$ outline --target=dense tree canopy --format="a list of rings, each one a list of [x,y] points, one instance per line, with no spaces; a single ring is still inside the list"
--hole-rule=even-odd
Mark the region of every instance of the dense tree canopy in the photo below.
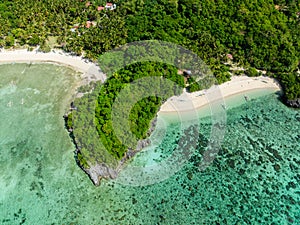
[[[66,51],[70,51],[80,55],[85,52],[87,57],[94,60],[100,54],[119,45],[126,44],[126,31],[124,18],[116,12],[108,10],[98,12],[97,7],[101,5],[105,5],[106,1],[91,1],[87,5],[88,1],[58,0],[33,1],[27,0],[17,0],[13,1],[4,0],[0,5],[0,46],[10,47],[14,45],[21,46],[26,44],[30,46],[42,45],[51,45],[51,47],[63,47]],[[88,21],[94,22],[88,27]],[[10,39],[15,37],[15,43]],[[55,39],[53,44],[51,39]]]
[[[162,102],[171,96],[180,94],[184,85],[184,76],[178,75],[177,70],[175,67],[169,65],[158,63],[145,62],[143,63],[138,63],[130,65],[121,70],[108,79],[101,89],[96,106],[96,126],[102,142],[108,151],[109,151],[118,158],[122,158],[128,147],[117,138],[114,131],[112,123],[112,107],[119,93],[124,87],[126,85],[138,79],[149,76],[163,77],[172,81],[179,86],[176,88],[171,84],[169,88],[164,88],[167,92],[164,97],[156,96],[148,96],[150,97],[140,99],[132,108],[129,115],[130,127],[131,132],[136,136],[136,140],[133,144],[135,146],[138,140],[146,138],[150,123],[155,116]],[[130,90],[130,97],[135,97],[138,93],[135,91]],[[153,88],[153,84],[148,83],[148,84],[143,83],[143,85],[149,85],[149,87],[143,87],[147,89]],[[123,113],[122,109],[119,113]]]
[[[300,58],[300,6],[297,1],[249,0],[228,1],[224,0],[213,1],[207,0],[198,1],[188,0],[166,1],[162,0],[152,1],[147,1],[138,0],[134,1],[124,1],[123,13],[126,15],[126,22],[128,29],[128,42],[149,39],[161,39],[182,45],[192,50],[196,53],[207,63],[211,66],[219,82],[223,82],[229,79],[227,71],[221,64],[229,60],[227,56],[230,53],[233,62],[237,63],[249,69],[249,75],[255,75],[253,68],[268,71],[270,76],[275,76],[280,80],[286,80],[285,76],[297,76],[295,72],[299,66]],[[292,82],[298,80],[295,78],[290,80],[291,86],[293,86]]]

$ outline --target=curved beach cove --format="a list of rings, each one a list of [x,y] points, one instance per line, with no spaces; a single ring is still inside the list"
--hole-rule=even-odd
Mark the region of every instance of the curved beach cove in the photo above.
[[[262,89],[271,89],[275,91],[279,91],[280,89],[278,82],[271,78],[262,76],[253,78],[245,76],[233,76],[230,81],[224,83],[220,85],[214,86],[206,90],[199,91],[191,93],[184,92],[182,95],[178,96],[171,97],[168,101],[163,104],[160,109],[160,113],[166,113],[180,111],[189,111],[200,108],[206,105],[211,103],[221,97],[225,98],[233,95],[242,94],[250,91]],[[221,96],[216,96],[214,100],[214,98],[209,99],[205,96],[208,94],[216,91],[216,89],[220,89]],[[246,94],[245,96],[246,100],[247,98]]]
[[[234,77],[232,82],[223,84],[219,87],[225,99],[227,114],[227,122],[226,133],[222,148],[214,162],[204,171],[199,172],[197,165],[201,159],[201,145],[181,171],[162,182],[147,186],[139,187],[124,186],[118,183],[118,179],[110,181],[103,181],[100,187],[95,187],[76,164],[74,158],[74,147],[64,127],[63,115],[76,88],[82,80],[75,71],[63,66],[44,64],[17,63],[0,65],[0,171],[0,224],[187,224],[280,224],[296,224],[300,222],[299,207],[299,187],[300,159],[299,134],[300,112],[286,107],[278,99],[278,86],[273,80],[262,77],[256,78]],[[168,100],[158,115],[164,123],[163,129],[164,137],[156,144],[139,153],[132,163],[141,166],[147,166],[163,159],[167,149],[175,148],[180,125],[176,118],[168,120],[175,113],[169,105],[185,102],[175,100],[181,96]],[[209,138],[211,126],[209,117],[204,113],[199,120],[201,133],[204,141]],[[200,115],[205,107],[199,96],[188,96],[193,100]],[[153,140],[160,131],[159,125],[151,137]],[[28,55],[26,62],[35,60]],[[12,57],[10,61],[22,61]],[[263,85],[258,90],[256,85]]]
[[[23,62],[27,63],[34,62],[45,62],[61,64],[70,67],[83,74],[83,79],[81,84],[86,84],[92,81],[97,81],[99,80],[103,82],[106,78],[105,74],[102,73],[99,67],[95,64],[81,57],[72,55],[70,53],[66,53],[60,50],[52,50],[51,52],[47,53],[40,52],[36,49],[32,51],[27,51],[26,49],[12,50],[14,51],[2,49],[0,53],[0,63],[8,63]]]

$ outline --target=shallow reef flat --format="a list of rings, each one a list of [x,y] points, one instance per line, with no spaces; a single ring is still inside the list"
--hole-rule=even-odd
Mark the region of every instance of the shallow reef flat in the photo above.
[[[38,224],[42,221],[46,224],[255,224],[298,224],[300,220],[300,183],[299,131],[300,125],[300,110],[288,108],[279,101],[276,94],[270,93],[264,96],[251,98],[232,107],[228,103],[226,134],[220,151],[213,163],[202,172],[197,169],[211,131],[211,120],[207,117],[202,117],[199,121],[199,133],[201,141],[189,161],[176,174],[161,182],[146,186],[130,186],[121,184],[118,179],[110,181],[103,181],[100,187],[95,187],[76,164],[74,157],[74,148],[64,127],[63,112],[77,80],[72,80],[72,71],[59,66],[47,65],[33,65],[21,75],[25,64],[0,66],[0,107],[1,111],[0,130],[0,224]],[[180,134],[180,125],[173,120],[165,123],[165,133],[155,148],[140,153],[132,163],[144,166],[164,160],[176,145],[176,139]]]

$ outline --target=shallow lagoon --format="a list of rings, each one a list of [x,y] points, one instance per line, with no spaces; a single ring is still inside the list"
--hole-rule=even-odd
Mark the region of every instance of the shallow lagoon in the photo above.
[[[266,93],[247,102],[242,102],[243,96],[237,101],[241,103],[235,105],[228,102],[227,127],[222,149],[212,164],[205,170],[200,172],[196,166],[201,157],[197,151],[186,165],[179,172],[165,180],[154,185],[134,187],[121,184],[117,181],[103,182],[100,187],[94,187],[87,177],[76,165],[73,152],[74,148],[64,128],[63,114],[73,91],[78,81],[73,71],[67,68],[54,65],[24,64],[0,65],[0,109],[1,113],[0,132],[0,224],[152,224],[300,224],[300,218],[300,142],[299,144],[300,112],[286,107],[279,101],[275,93]],[[180,126],[173,121],[166,124],[165,136],[156,151],[173,147]],[[200,120],[200,134],[209,139],[210,121],[207,117]],[[136,161],[153,163],[152,156],[157,158],[157,154],[141,154]]]

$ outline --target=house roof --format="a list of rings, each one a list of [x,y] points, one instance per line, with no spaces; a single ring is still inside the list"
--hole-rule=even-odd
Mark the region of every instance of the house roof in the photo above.
[[[113,6],[113,4],[111,3],[106,3],[106,6]]]
[[[104,10],[106,8],[102,6],[98,6],[97,9],[99,11]]]
[[[97,22],[93,21],[86,21],[86,28],[90,28],[91,26],[95,27],[97,24]]]
[[[92,23],[91,21],[87,21],[86,23],[86,27],[89,28],[90,28],[90,27]]]
[[[228,54],[225,56],[229,59],[233,59],[233,58],[232,54]]]

